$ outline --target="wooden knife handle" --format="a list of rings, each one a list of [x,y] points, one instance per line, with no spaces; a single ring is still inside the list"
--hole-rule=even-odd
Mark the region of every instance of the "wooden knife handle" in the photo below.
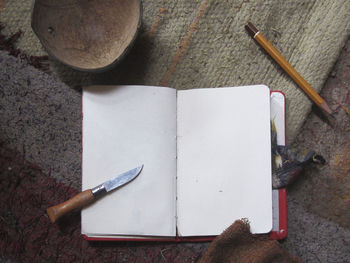
[[[47,213],[52,223],[56,222],[60,217],[67,213],[72,211],[73,210],[78,210],[90,204],[95,201],[95,198],[90,188],[74,196],[68,200],[64,202],[54,206],[47,208]]]

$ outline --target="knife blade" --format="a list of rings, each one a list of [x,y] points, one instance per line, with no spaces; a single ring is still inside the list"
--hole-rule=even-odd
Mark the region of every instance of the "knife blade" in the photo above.
[[[143,169],[143,165],[142,165],[131,170],[125,172],[91,189],[88,189],[74,196],[68,200],[64,202],[54,206],[47,208],[47,213],[52,223],[56,222],[59,218],[68,213],[74,210],[82,209],[84,207],[92,203],[107,193],[123,186],[130,182],[138,176]]]

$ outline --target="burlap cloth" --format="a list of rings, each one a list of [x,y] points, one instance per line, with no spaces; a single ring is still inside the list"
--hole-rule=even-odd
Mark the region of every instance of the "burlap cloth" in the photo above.
[[[230,263],[296,263],[301,262],[301,260],[292,256],[282,248],[282,246],[275,240],[269,240],[267,236],[252,235],[250,231],[250,227],[248,222],[244,220],[236,220],[234,223],[212,242],[203,256],[197,263],[223,263],[221,262]]]
[[[196,0],[160,1],[144,0],[142,26],[139,36],[129,55],[112,71],[97,75],[76,72],[55,62],[51,62],[51,71],[55,72],[65,82],[71,85],[97,83],[163,85],[181,89],[258,84],[266,84],[274,90],[281,90],[287,95],[287,136],[289,143],[294,139],[312,105],[309,99],[249,36],[244,29],[244,25],[249,21],[253,22],[317,91],[321,89],[349,33],[350,17],[350,1],[344,0],[331,1],[325,0],[289,0],[259,1],[232,0],[228,1],[214,0]],[[44,55],[45,52],[30,27],[30,14],[32,2],[28,0],[0,0],[7,3],[0,13],[0,20],[5,26],[5,34],[16,33],[20,28],[24,33],[18,44],[21,49],[31,55]]]

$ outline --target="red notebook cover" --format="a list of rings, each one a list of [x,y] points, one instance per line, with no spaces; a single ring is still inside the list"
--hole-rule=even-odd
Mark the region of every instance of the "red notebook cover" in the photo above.
[[[272,230],[269,235],[271,239],[278,240],[284,239],[287,235],[287,192],[285,188],[280,189],[273,189],[273,226]],[[280,91],[271,91],[272,104],[271,109],[271,119],[275,121],[279,122],[279,127],[277,126],[278,138],[278,142],[281,146],[286,144],[286,136],[285,132],[286,128],[286,124],[285,119],[286,119],[285,108],[285,94]],[[274,107],[274,103],[279,104],[282,110],[278,110],[279,118],[275,119],[273,107]]]

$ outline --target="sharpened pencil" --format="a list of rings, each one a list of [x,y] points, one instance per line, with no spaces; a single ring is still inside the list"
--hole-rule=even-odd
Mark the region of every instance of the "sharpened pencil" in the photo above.
[[[245,27],[249,33],[265,50],[282,68],[295,82],[309,97],[312,101],[322,109],[328,113],[332,115],[332,111],[326,102],[312,87],[291,65],[280,53],[263,35],[253,24],[249,22]]]

